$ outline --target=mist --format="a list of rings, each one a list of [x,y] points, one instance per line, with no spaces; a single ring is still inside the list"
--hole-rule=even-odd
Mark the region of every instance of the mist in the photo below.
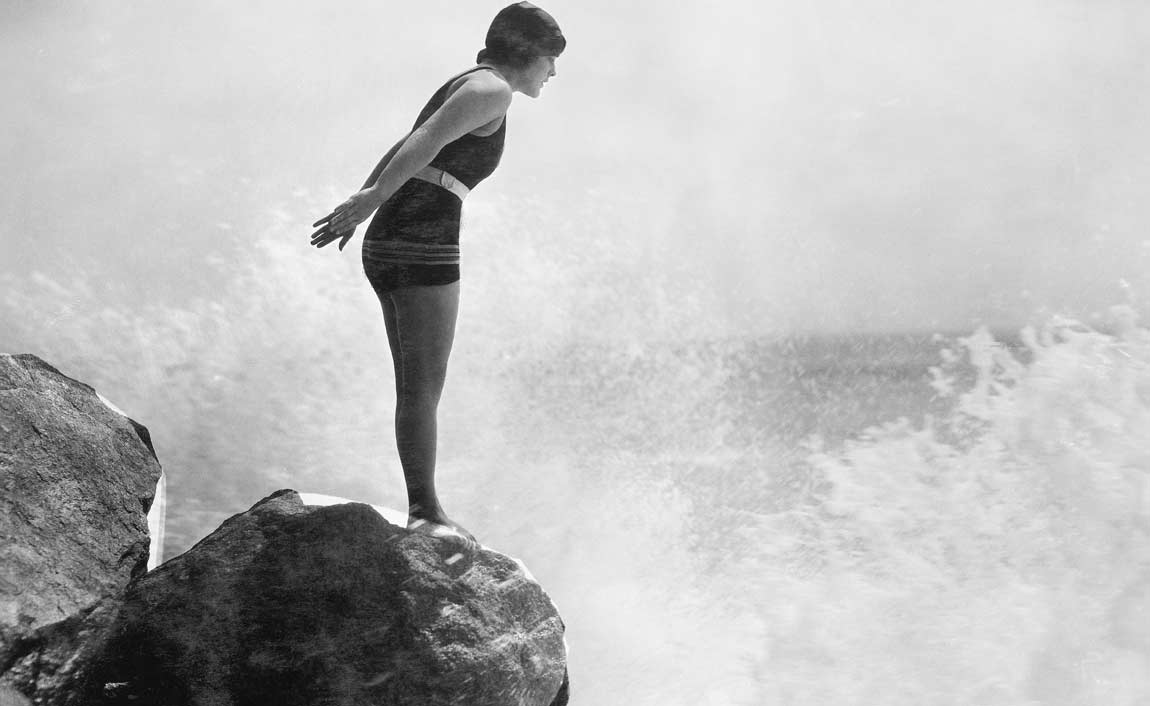
[[[1134,322],[1150,301],[1150,239],[1141,228],[1147,214],[1150,7],[1134,1],[888,2],[574,3],[546,3],[570,42],[540,100],[515,96],[501,167],[466,199],[461,315],[440,417],[440,482],[447,511],[493,548],[524,559],[566,619],[575,703],[1135,704],[1150,694],[1143,672],[1150,649],[1134,627],[1150,572],[1146,536],[1150,349]],[[394,381],[379,306],[360,269],[357,237],[345,252],[309,248],[310,224],[355,191],[442,80],[471,65],[499,3],[228,3],[10,2],[0,5],[3,189],[0,203],[0,351],[34,353],[95,389],[150,429],[169,484],[168,556],[186,549],[232,514],[282,486],[401,508],[404,488],[391,434]]]
[[[547,267],[578,268],[579,276],[559,284],[584,290],[603,272],[704,306],[704,335],[795,330],[962,330],[975,323],[1015,326],[1042,309],[1086,316],[1118,301],[1144,302],[1149,242],[1143,232],[1148,77],[1139,58],[1150,22],[1141,3],[1027,2],[942,5],[827,2],[798,8],[782,3],[681,4],[671,7],[582,3],[553,7],[572,43],[541,100],[516,98],[503,166],[468,205],[475,210],[506,204],[537,219],[510,248],[538,245]],[[494,5],[347,3],[336,11],[291,4],[176,3],[8,3],[3,17],[4,160],[11,177],[3,198],[4,272],[39,271],[55,278],[83,271],[106,281],[110,301],[189,298],[216,290],[209,263],[233,258],[277,212],[299,220],[301,235],[320,212],[301,212],[311,195],[322,212],[356,189],[381,153],[405,132],[430,89],[472,60]],[[485,252],[498,244],[465,233],[465,249]],[[527,290],[547,282],[532,268],[520,274]],[[473,282],[484,281],[483,265],[468,261]]]

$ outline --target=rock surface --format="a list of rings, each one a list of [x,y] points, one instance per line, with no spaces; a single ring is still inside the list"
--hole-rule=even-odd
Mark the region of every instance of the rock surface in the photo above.
[[[148,573],[148,512],[161,471],[145,429],[106,404],[90,387],[67,377],[34,356],[0,356],[0,706],[57,706],[311,704],[385,705],[432,704],[566,706],[568,692],[562,622],[550,600],[519,562],[486,549],[459,555],[454,544],[410,532],[386,521],[369,506],[355,503],[318,507],[305,505],[294,491],[279,491],[226,523],[187,553]]]
[[[78,651],[89,651],[96,642],[78,638],[98,629],[110,617],[106,603],[146,570],[149,542],[147,514],[161,471],[145,428],[108,407],[92,388],[68,377],[33,355],[0,355],[0,682],[43,700],[58,687],[56,679],[69,673]]]
[[[84,703],[101,705],[140,704],[219,706],[332,704],[526,706],[566,703],[565,652],[562,621],[548,597],[519,562],[487,549],[460,554],[453,543],[410,532],[387,522],[368,505],[305,506],[293,490],[278,491],[228,522],[190,550],[130,584],[104,658],[96,664]]]
[[[2,664],[3,674],[0,678],[0,685],[30,696],[38,706],[90,706],[85,694],[92,665],[103,652],[120,605],[119,597],[108,597],[64,620],[21,635],[11,642]]]
[[[0,706],[31,706],[31,702],[21,693],[10,687],[0,684]]]

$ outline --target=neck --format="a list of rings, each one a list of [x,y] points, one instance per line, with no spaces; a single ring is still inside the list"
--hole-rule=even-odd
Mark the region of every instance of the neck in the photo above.
[[[510,66],[488,61],[478,65],[487,67],[494,71],[510,85],[513,91],[522,92],[520,77],[520,72]]]

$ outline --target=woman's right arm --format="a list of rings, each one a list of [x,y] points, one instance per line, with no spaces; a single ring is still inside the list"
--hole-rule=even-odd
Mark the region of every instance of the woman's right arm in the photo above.
[[[377,208],[419,171],[430,163],[443,147],[466,134],[503,116],[509,107],[512,95],[510,87],[500,79],[493,76],[477,76],[462,85],[426,120],[401,141],[378,175],[374,183],[365,188]]]
[[[313,225],[321,228],[312,235],[312,244],[321,247],[336,239],[341,239],[340,248],[349,240],[357,224],[362,222],[420,170],[428,165],[445,145],[478,128],[502,117],[511,103],[512,92],[508,84],[495,76],[476,76],[458,89],[428,119],[392,148],[373,172],[367,186]]]

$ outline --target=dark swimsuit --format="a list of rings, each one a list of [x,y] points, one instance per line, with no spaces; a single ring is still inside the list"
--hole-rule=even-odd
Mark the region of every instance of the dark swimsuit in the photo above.
[[[459,228],[462,201],[453,193],[438,185],[413,177],[382,205],[367,228],[362,249],[363,266],[370,283],[379,296],[403,287],[445,285],[459,280]],[[495,170],[502,154],[506,129],[505,117],[497,131],[488,136],[478,136],[469,133],[444,146],[429,165],[445,171],[471,189]],[[447,99],[450,86],[463,75],[487,68],[479,66],[452,77],[434,94],[417,118],[413,130],[423,124]],[[382,168],[382,161],[372,176],[377,177]]]

